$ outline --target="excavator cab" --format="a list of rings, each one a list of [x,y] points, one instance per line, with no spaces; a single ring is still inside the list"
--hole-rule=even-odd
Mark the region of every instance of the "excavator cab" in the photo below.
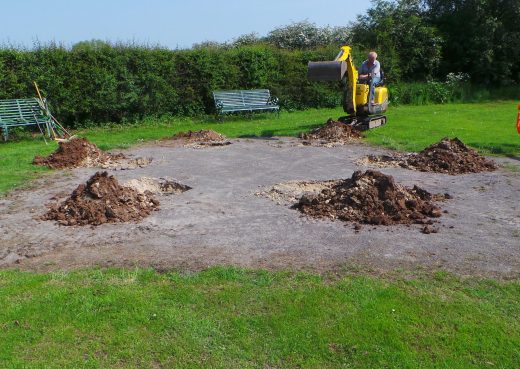
[[[380,114],[385,113],[388,107],[388,90],[384,85],[384,77],[375,87],[374,99],[373,103],[369,101],[370,95],[370,83],[358,81],[358,72],[353,63],[350,46],[343,46],[334,61],[309,62],[308,67],[308,79],[311,81],[338,81],[343,92],[342,103],[344,111],[349,115],[344,117],[340,117],[339,120],[362,130],[374,128],[386,124],[386,116]]]

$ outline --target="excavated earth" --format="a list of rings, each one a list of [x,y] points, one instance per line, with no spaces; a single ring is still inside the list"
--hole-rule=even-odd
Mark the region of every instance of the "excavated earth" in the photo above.
[[[180,132],[175,135],[170,139],[184,143],[186,147],[195,148],[203,148],[217,146],[226,146],[232,143],[223,135],[211,130],[190,131],[185,132]]]
[[[178,139],[189,141],[200,142],[218,142],[225,141],[226,137],[212,130],[207,130],[193,131],[189,130],[191,131],[177,133],[173,138]]]
[[[46,157],[36,156],[32,164],[44,166],[54,169],[76,168],[83,167],[98,167],[108,169],[133,169],[146,166],[150,164],[151,158],[136,157],[138,158],[129,158],[122,153],[114,154],[101,150],[94,144],[90,142],[85,138],[76,138],[69,141],[59,142],[59,148],[53,153]]]
[[[355,171],[351,178],[340,181],[329,188],[325,188],[318,194],[306,194],[301,197],[296,207],[304,214],[315,217],[337,219],[345,221],[376,225],[413,224],[433,224],[432,218],[439,218],[443,211],[433,202],[452,197],[447,194],[443,195],[432,195],[427,191],[417,186],[409,188],[396,184],[393,177],[377,171],[370,170],[365,172]],[[429,228],[423,228],[425,232],[432,233]]]
[[[416,230],[424,225],[398,224],[383,226],[359,223],[363,229],[355,230],[355,222],[334,220],[327,216],[318,218],[297,211],[292,206],[306,193],[319,195],[325,189],[340,185],[339,191],[353,191],[345,181],[361,168],[355,162],[369,154],[394,156],[395,152],[355,142],[335,147],[303,146],[298,138],[273,138],[267,139],[240,139],[223,149],[217,147],[195,150],[179,145],[160,146],[161,142],[143,144],[123,153],[128,156],[153,157],[153,165],[129,171],[108,170],[122,184],[144,177],[159,179],[171,178],[194,189],[176,194],[155,194],[160,201],[160,209],[137,221],[127,221],[89,226],[61,226],[58,222],[40,219],[50,210],[45,205],[51,203],[59,207],[81,183],[86,183],[98,170],[94,168],[78,168],[67,171],[55,171],[0,198],[0,267],[42,271],[56,271],[90,267],[151,267],[164,270],[194,271],[217,265],[284,270],[306,270],[326,273],[359,270],[377,273],[399,269],[409,272],[445,270],[459,274],[509,278],[520,277],[520,158],[495,158],[498,170],[452,176],[448,174],[410,170],[398,166],[379,169],[383,174],[393,177],[397,188],[387,187],[390,192],[416,185],[432,194],[449,193],[453,199],[431,203],[442,208],[442,216],[437,218],[424,215],[426,221],[433,220],[438,233],[424,234]],[[143,191],[161,186],[145,180],[138,183]],[[79,190],[79,197],[86,201],[95,195],[82,196]]]
[[[374,164],[379,167],[392,166],[399,166],[404,168],[426,172],[444,173],[453,175],[471,173],[476,173],[496,170],[498,166],[491,160],[487,159],[479,154],[474,150],[470,148],[457,138],[452,139],[444,138],[441,141],[430,146],[418,153],[389,155],[378,156],[370,155],[360,161],[361,164]]]
[[[107,223],[138,221],[150,215],[152,211],[157,210],[160,204],[148,191],[140,192],[132,188],[121,186],[114,176],[110,176],[107,172],[97,172],[84,184],[80,184],[64,202],[50,206],[49,210],[41,219],[46,220],[53,220],[62,225],[72,226],[77,225],[92,225],[96,226]]]
[[[326,124],[313,130],[309,133],[300,133],[299,137],[304,145],[331,146],[341,145],[351,143],[362,138],[362,136],[360,132],[352,127],[343,123],[329,119]]]

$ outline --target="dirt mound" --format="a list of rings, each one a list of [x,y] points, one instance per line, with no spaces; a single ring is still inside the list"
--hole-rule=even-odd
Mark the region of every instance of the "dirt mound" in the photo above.
[[[208,130],[192,131],[191,130],[186,132],[180,132],[173,136],[173,139],[179,140],[183,140],[193,142],[222,142],[226,140],[226,137],[212,130]]]
[[[140,193],[166,194],[179,194],[187,191],[193,188],[186,185],[184,185],[173,180],[168,178],[158,178],[142,177],[138,179],[133,179],[125,183],[125,186],[132,188]]]
[[[312,143],[325,144],[333,143],[340,144],[344,144],[362,138],[361,133],[352,127],[343,123],[329,119],[326,124],[313,130],[309,133],[300,133],[299,138],[307,142],[307,144],[314,144]]]
[[[59,142],[59,146],[57,150],[49,156],[47,157],[36,156],[33,161],[33,164],[47,166],[53,169],[57,169],[81,167],[90,167],[106,165],[112,163],[125,159],[125,155],[121,154],[114,155],[99,149],[96,145],[91,143],[86,138],[78,138],[65,142]]]
[[[368,170],[364,173],[360,171],[355,172],[351,178],[339,181],[335,186],[324,190],[317,195],[304,195],[296,206],[302,213],[315,217],[323,217],[366,224],[379,225],[406,224],[433,224],[432,218],[437,218],[441,216],[441,209],[433,204],[435,200],[450,198],[450,195],[434,195],[416,186],[412,188],[406,188],[395,183],[393,177],[389,176],[377,171]]]
[[[71,226],[74,225],[98,225],[106,223],[137,221],[149,215],[153,211],[157,209],[160,203],[147,193],[140,193],[132,188],[120,186],[114,176],[109,176],[107,172],[97,172],[85,184],[81,184],[73,191],[72,195],[60,204],[51,206],[49,210],[43,217],[44,220],[56,220],[59,224]]]
[[[496,164],[477,153],[476,151],[468,147],[461,141],[457,138],[452,139],[444,138],[441,141],[430,146],[418,153],[414,153],[406,155],[382,156],[369,156],[363,160],[359,161],[360,164],[373,164],[380,167],[385,166],[399,166],[404,168],[428,172],[446,173],[451,175],[470,173],[476,173],[486,171],[492,171],[496,169]]]
[[[170,139],[166,139],[165,141],[171,140],[183,142],[185,147],[197,149],[202,149],[210,147],[223,146],[231,145],[231,142],[227,140],[225,136],[218,133],[212,130],[190,131],[185,132],[180,132],[175,135]]]
[[[468,147],[461,141],[457,138],[452,139],[444,138],[441,141],[428,147],[417,154],[409,156],[406,161],[406,167],[429,172],[436,172],[452,174],[475,173],[485,171],[492,171],[496,169],[495,163],[487,159],[479,154],[474,150]]]

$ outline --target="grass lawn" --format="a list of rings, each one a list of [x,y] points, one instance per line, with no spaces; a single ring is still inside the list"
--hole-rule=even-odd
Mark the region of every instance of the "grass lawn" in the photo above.
[[[310,274],[239,270],[230,268],[213,268],[202,272],[186,275],[173,272],[162,274],[148,270],[92,270],[67,273],[37,274],[15,271],[0,271],[0,367],[5,368],[448,368],[520,368],[520,281],[503,282],[471,279],[462,280],[447,274],[408,276],[401,272],[381,278],[348,275],[329,279]]]
[[[517,102],[513,101],[503,102],[480,103],[470,104],[455,104],[420,106],[407,106],[391,107],[388,112],[389,124],[381,129],[375,129],[368,132],[368,140],[376,144],[399,150],[418,151],[446,136],[453,137],[459,137],[463,142],[485,154],[520,156],[520,137],[516,130]]]
[[[388,114],[389,122],[387,126],[367,132],[367,141],[376,144],[399,150],[418,151],[445,136],[461,138],[464,142],[486,154],[511,155],[516,156],[520,155],[520,138],[515,129],[517,106],[515,101],[471,104],[457,104],[418,106],[406,106],[390,107]],[[86,137],[103,149],[126,148],[136,143],[170,136],[177,132],[187,130],[212,129],[231,137],[256,136],[295,136],[300,132],[309,130],[322,124],[330,117],[336,118],[344,114],[340,108],[290,112],[282,112],[279,118],[272,114],[255,115],[252,119],[241,117],[232,117],[221,122],[190,119],[164,119],[158,120],[148,119],[140,124],[123,126],[116,125],[77,131],[78,135]],[[37,154],[43,155],[52,152],[56,147],[55,142],[46,146],[41,139],[25,139],[0,144],[0,195],[47,171],[31,164],[33,157]]]

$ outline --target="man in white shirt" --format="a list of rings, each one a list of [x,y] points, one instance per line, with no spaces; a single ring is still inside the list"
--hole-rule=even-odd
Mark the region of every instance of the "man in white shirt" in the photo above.
[[[366,82],[367,84],[370,80],[370,97],[369,101],[372,105],[374,103],[375,85],[381,81],[381,69],[380,64],[377,60],[377,53],[373,51],[368,54],[368,59],[363,62],[359,69],[359,79],[360,83]]]

